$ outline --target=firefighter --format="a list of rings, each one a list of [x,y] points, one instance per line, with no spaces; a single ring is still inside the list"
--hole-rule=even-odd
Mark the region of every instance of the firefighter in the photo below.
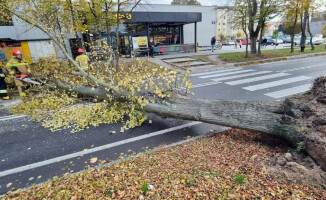
[[[31,72],[28,63],[22,58],[22,54],[18,49],[14,49],[13,52],[13,56],[8,62],[6,66],[6,68],[10,75],[14,77],[14,80],[19,92],[21,99],[25,99],[26,97],[26,92],[29,92],[26,90],[30,87],[29,84],[21,80],[20,79],[20,78],[31,77]]]
[[[0,66],[0,98],[2,98],[4,100],[9,100],[10,98],[7,93],[7,85],[5,81],[5,75],[4,71]],[[7,58],[5,54],[1,48],[0,49],[0,57],[2,65],[2,66],[6,66],[5,65],[7,61]]]
[[[82,70],[87,71],[89,68],[89,57],[85,54],[83,49],[81,48],[78,49],[78,54],[79,54],[76,58],[75,60],[77,63],[82,69]]]

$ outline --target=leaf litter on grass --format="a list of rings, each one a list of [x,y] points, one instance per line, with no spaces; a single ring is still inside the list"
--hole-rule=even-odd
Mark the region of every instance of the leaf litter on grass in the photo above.
[[[70,176],[66,176],[25,191],[21,190],[15,193],[10,193],[3,199],[138,199],[142,197],[146,199],[325,199],[325,190],[320,186],[315,186],[298,182],[288,182],[284,179],[275,178],[267,173],[263,162],[268,156],[279,154],[284,150],[281,141],[272,136],[235,129],[227,131],[178,146],[139,156],[124,162],[98,169]],[[149,190],[148,182],[152,185],[153,189]]]

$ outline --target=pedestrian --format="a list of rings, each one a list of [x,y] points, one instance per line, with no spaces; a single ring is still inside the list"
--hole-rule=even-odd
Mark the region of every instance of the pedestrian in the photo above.
[[[83,49],[81,48],[80,47],[77,51],[79,55],[77,56],[75,60],[78,65],[80,66],[83,71],[88,71],[89,67],[89,60],[90,60],[88,56],[85,54]]]
[[[152,38],[151,37],[149,44],[149,53],[152,58],[154,58],[154,47],[155,45]]]
[[[235,39],[234,44],[236,50],[237,48],[237,41]]]
[[[221,40],[220,42],[219,40],[218,44],[220,48],[221,51],[223,45]]]
[[[239,44],[240,49],[242,45],[242,41],[240,39]]]
[[[3,69],[2,68],[1,66],[0,68],[0,98],[2,98],[4,100],[9,100],[10,98],[7,93],[7,85],[5,81],[5,77],[6,77]],[[0,57],[2,65],[2,66],[6,66],[5,65],[7,61],[7,58],[2,48],[0,48]]]
[[[31,77],[31,72],[28,63],[23,59],[21,51],[17,49],[13,49],[13,56],[8,62],[6,65],[6,69],[9,73],[10,75],[14,77],[14,81],[18,89],[20,97],[24,100],[25,99],[27,95],[26,95],[29,91],[29,89],[30,85],[22,80],[21,78],[28,77],[26,78]]]
[[[268,39],[264,38],[261,43],[261,47],[263,48],[264,46],[266,49],[267,45],[267,40]]]
[[[212,52],[214,52],[216,43],[216,38],[214,35],[211,40],[211,44]]]

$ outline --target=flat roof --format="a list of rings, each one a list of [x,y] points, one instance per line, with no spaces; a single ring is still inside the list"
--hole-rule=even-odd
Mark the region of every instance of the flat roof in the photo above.
[[[124,23],[179,23],[186,24],[190,23],[201,22],[202,20],[202,13],[192,12],[131,12],[131,19],[124,19]]]

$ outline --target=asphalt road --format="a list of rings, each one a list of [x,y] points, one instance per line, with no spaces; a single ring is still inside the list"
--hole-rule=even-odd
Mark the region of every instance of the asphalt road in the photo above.
[[[318,56],[309,58],[277,62],[251,66],[234,68],[225,70],[200,73],[190,75],[190,80],[193,85],[193,90],[192,90],[197,98],[219,99],[234,100],[276,101],[284,98],[288,96],[304,92],[310,88],[315,78],[322,75],[326,75],[326,56]]]
[[[208,124],[170,119],[163,119],[150,113],[149,117],[154,123],[146,122],[143,126],[120,133],[121,124],[102,125],[98,127],[91,127],[83,131],[73,134],[67,131],[50,132],[31,120],[29,117],[9,115],[8,111],[0,110],[0,195],[14,188],[22,188],[45,181],[57,175],[59,176],[67,172],[75,173],[89,167],[98,165],[102,160],[111,161],[115,160],[121,155],[125,156],[163,145],[176,143],[190,137],[199,137],[225,130],[223,127]],[[193,90],[196,98],[273,101],[282,99],[292,94],[303,92],[309,89],[314,78],[326,74],[325,56],[265,64],[254,66],[237,68],[220,71],[215,71],[192,74],[190,78],[193,84]],[[90,163],[90,159],[95,157],[99,160],[95,163]],[[109,134],[111,130],[116,130],[117,134]],[[7,188],[8,182],[12,184]]]

